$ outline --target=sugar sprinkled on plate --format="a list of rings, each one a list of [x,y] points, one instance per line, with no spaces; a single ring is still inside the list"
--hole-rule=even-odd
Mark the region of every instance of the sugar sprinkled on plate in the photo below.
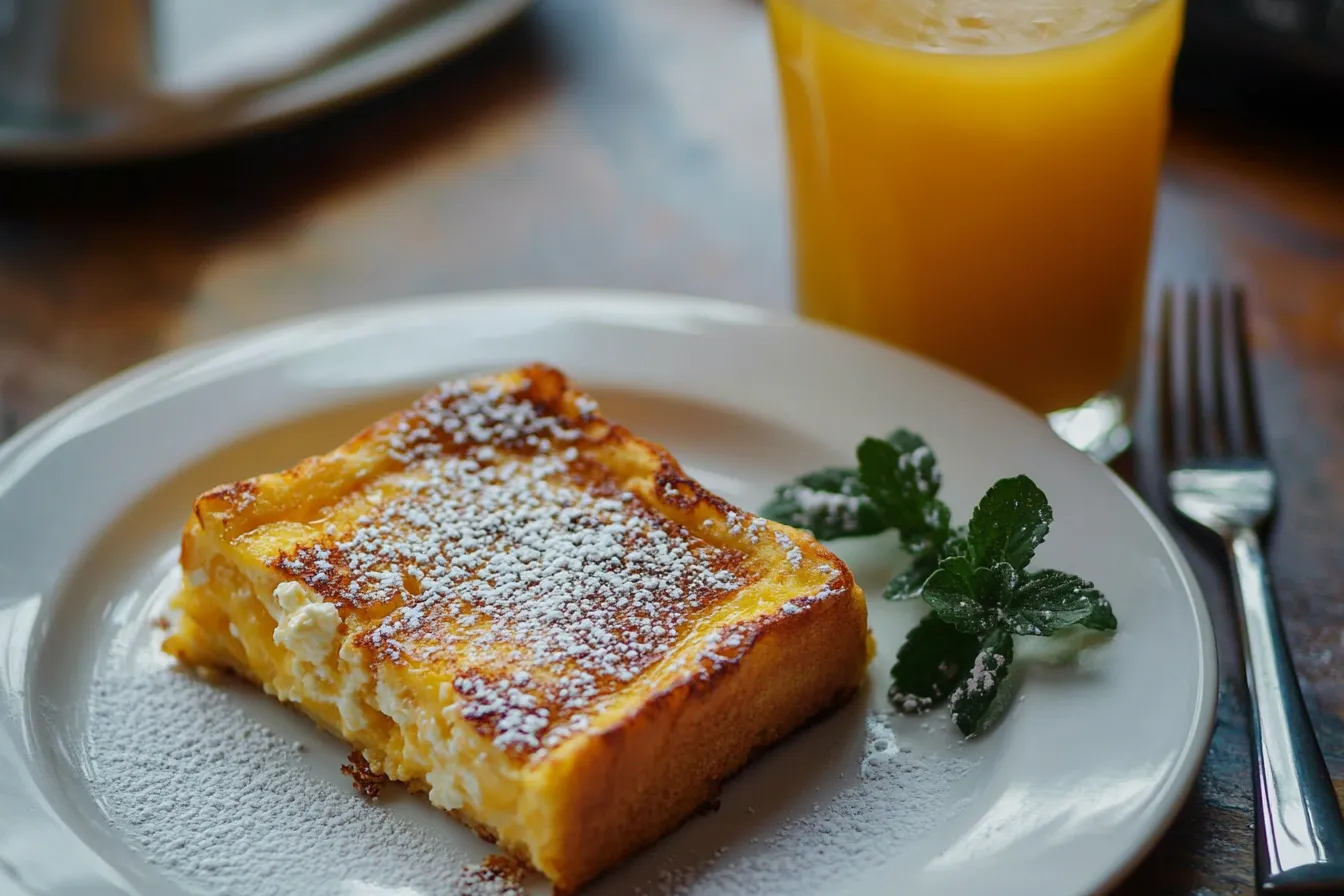
[[[194,891],[207,894],[342,893],[344,881],[363,880],[383,891],[469,893],[478,896],[511,896],[522,891],[486,875],[442,831],[360,798],[345,782],[316,778],[291,743],[254,720],[241,694],[163,667],[148,673],[95,681],[89,712],[88,748],[93,794],[109,820],[149,862]],[[721,845],[701,864],[653,871],[642,892],[649,894],[817,893],[884,863],[958,811],[949,794],[972,764],[954,757],[918,755],[903,747],[883,716],[866,720],[865,743],[858,773],[845,776],[839,793],[753,837]]]
[[[346,893],[346,881],[366,881],[379,892],[467,893],[476,896],[512,896],[523,891],[504,880],[485,875],[446,837],[385,807],[362,799],[347,785],[313,777],[291,743],[256,722],[235,693],[164,667],[142,675],[95,681],[89,709],[88,746],[92,792],[110,821],[147,860],[194,893],[219,894]]]
[[[833,892],[861,875],[887,866],[905,849],[959,812],[962,804],[952,798],[954,786],[975,764],[964,759],[937,755],[921,755],[902,745],[884,715],[874,714],[865,719],[864,748],[857,775],[844,776],[842,787],[831,799],[811,804],[811,810],[787,819],[777,828],[718,852],[700,864],[660,869],[635,891],[638,896],[699,896],[703,894],[808,894]],[[755,816],[755,807],[748,806],[746,812]]]

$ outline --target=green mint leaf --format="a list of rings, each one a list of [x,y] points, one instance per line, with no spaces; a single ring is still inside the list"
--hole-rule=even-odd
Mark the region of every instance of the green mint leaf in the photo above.
[[[968,527],[968,540],[971,555],[975,566],[989,566],[1004,561],[1019,570],[1024,569],[1033,557],[1036,549],[1045,539],[1052,521],[1052,510],[1044,493],[1025,474],[1016,477],[999,480],[988,490],[975,509]]]
[[[950,536],[951,530],[950,522],[951,516],[950,508],[939,500],[933,498],[927,506],[921,522],[924,529],[906,528],[901,529],[903,548],[913,555],[932,554],[937,558],[942,552],[942,548]]]
[[[975,571],[976,585],[982,603],[991,608],[1000,608],[1010,604],[1022,574],[1010,564],[1006,562],[1000,562],[988,567],[977,567]]]
[[[1008,563],[1001,562],[988,567],[974,567],[969,556],[958,555],[943,558],[924,584],[922,594],[925,600],[942,619],[963,631],[980,634],[987,632],[999,625],[1005,608],[1011,605],[1015,590],[1022,575]]]
[[[940,543],[945,539],[950,520],[950,510],[936,497],[942,482],[935,455],[919,436],[900,430],[887,439],[866,438],[858,447],[859,475],[865,493],[885,516],[891,526],[899,529],[910,553],[921,553],[933,539]]]
[[[1118,623],[1113,610],[1108,600],[1098,591],[1092,589],[1089,593],[1089,598],[1092,603],[1092,612],[1080,622],[1081,626],[1092,630],[1104,632],[1113,632],[1117,630]]]
[[[924,584],[922,591],[924,599],[943,621],[966,633],[981,634],[993,628],[998,616],[982,603],[978,571],[967,556],[945,557]]]
[[[968,556],[970,551],[967,528],[961,527],[949,531],[949,535],[942,545],[940,552],[940,559],[953,556]]]
[[[921,597],[923,586],[942,560],[954,556],[966,555],[968,549],[964,529],[953,530],[948,528],[940,543],[928,545],[926,549],[913,554],[909,567],[892,578],[884,590],[883,595],[887,600],[907,600]]]
[[[1004,623],[1014,634],[1044,636],[1088,620],[1094,613],[1109,612],[1109,606],[1091,583],[1077,576],[1056,570],[1041,570],[1022,575],[1021,579],[1004,609]],[[1097,617],[1098,624],[1105,625],[1104,614]]]
[[[889,527],[886,517],[865,495],[857,469],[827,468],[804,475],[777,489],[771,501],[763,508],[761,515],[778,523],[808,530],[822,540],[878,534]]]
[[[885,441],[894,447],[900,454],[911,455],[922,454],[921,449],[928,451],[928,462],[932,479],[936,480],[934,487],[935,493],[941,482],[941,474],[936,467],[936,461],[923,438],[919,435],[903,427],[897,429],[886,437]]]
[[[895,575],[883,590],[883,597],[889,600],[909,600],[921,597],[923,585],[937,568],[939,559],[936,553],[928,552],[914,557],[907,569]]]
[[[908,634],[897,654],[895,663],[891,670],[892,683],[888,696],[893,705],[903,713],[919,712],[943,701],[966,677],[980,648],[980,639],[975,635],[961,632],[930,612]]]
[[[1012,636],[999,628],[988,633],[979,644],[967,676],[950,696],[948,701],[953,721],[965,736],[972,737],[985,731],[996,716],[994,703],[1008,674],[1013,657]]]

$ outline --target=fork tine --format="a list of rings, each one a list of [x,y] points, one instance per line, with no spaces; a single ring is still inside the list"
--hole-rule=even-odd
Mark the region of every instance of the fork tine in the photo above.
[[[1167,440],[1169,448],[1169,461],[1174,467],[1188,463],[1196,456],[1195,436],[1193,424],[1195,383],[1192,352],[1191,317],[1188,300],[1178,290],[1168,288],[1164,310],[1164,349],[1167,404],[1165,418],[1169,425]]]
[[[1249,457],[1263,457],[1263,448],[1255,389],[1251,368],[1245,307],[1246,301],[1244,289],[1235,285],[1229,293],[1222,317],[1219,339],[1224,368],[1225,402],[1229,448],[1234,453]]]
[[[1174,436],[1172,382],[1172,325],[1174,290],[1170,284],[1164,284],[1158,296],[1158,331],[1156,343],[1156,360],[1153,368],[1156,384],[1154,392],[1156,408],[1154,421],[1157,446],[1166,469],[1174,467],[1179,463]]]
[[[1196,375],[1198,407],[1197,441],[1199,450],[1207,457],[1214,458],[1225,457],[1227,453],[1227,437],[1223,407],[1226,390],[1222,381],[1223,373],[1219,338],[1222,331],[1222,290],[1216,283],[1204,295],[1192,290],[1191,297],[1195,322],[1195,339],[1194,362],[1197,367]]]

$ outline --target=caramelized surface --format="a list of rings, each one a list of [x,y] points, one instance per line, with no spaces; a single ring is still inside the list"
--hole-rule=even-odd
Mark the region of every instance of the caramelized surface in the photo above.
[[[338,607],[349,641],[380,664],[409,665],[435,681],[450,682],[462,712],[479,733],[516,758],[544,752],[692,668],[710,668],[743,652],[778,593],[820,596],[841,571],[827,564],[803,563],[803,550],[784,529],[731,508],[686,477],[666,453],[599,417],[592,401],[568,390],[564,377],[549,368],[536,367],[490,382],[448,384],[356,438],[347,450],[374,449],[381,462],[364,464],[357,482],[287,518],[257,507],[258,487],[271,492],[267,478],[215,492],[227,504],[217,523],[234,532],[234,545]],[[687,636],[697,629],[706,637],[687,646]],[[291,478],[309,478],[302,464]]]

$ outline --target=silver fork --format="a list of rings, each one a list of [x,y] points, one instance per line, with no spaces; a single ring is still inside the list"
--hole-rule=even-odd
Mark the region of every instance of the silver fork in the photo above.
[[[1276,478],[1264,454],[1245,333],[1245,298],[1241,290],[1224,291],[1216,287],[1205,293],[1164,291],[1161,378],[1162,421],[1171,503],[1182,516],[1219,536],[1230,556],[1250,703],[1258,822],[1256,831],[1258,880],[1262,889],[1281,892],[1344,892],[1344,824],[1329,775],[1305,707],[1281,624],[1260,537],[1275,507]]]

